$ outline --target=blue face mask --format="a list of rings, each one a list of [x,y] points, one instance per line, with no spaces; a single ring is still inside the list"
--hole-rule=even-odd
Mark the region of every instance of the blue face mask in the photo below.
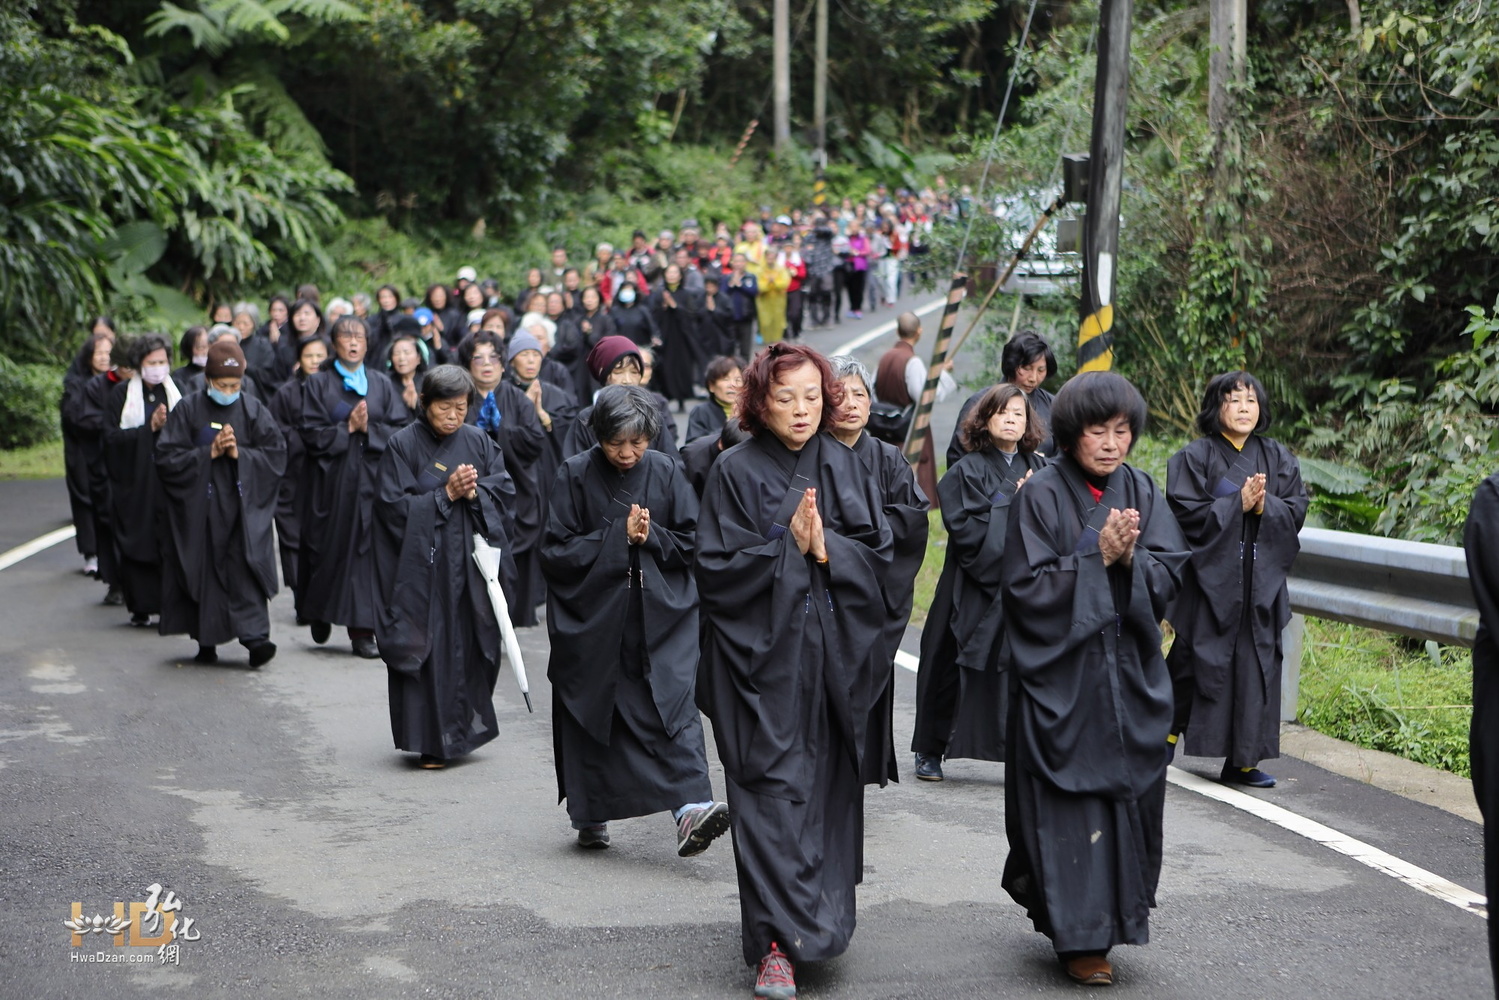
[[[227,406],[233,404],[236,400],[240,398],[241,392],[237,391],[231,394],[225,393],[210,386],[207,390],[207,394],[212,401],[222,406]]]

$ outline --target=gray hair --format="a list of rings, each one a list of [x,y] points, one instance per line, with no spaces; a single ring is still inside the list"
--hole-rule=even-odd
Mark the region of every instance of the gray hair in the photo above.
[[[233,305],[231,310],[232,316],[236,317],[242,314],[249,315],[253,323],[258,327],[260,324],[260,313],[257,305],[250,302],[238,302]]]
[[[210,345],[214,342],[224,337],[233,337],[237,343],[240,339],[240,333],[238,329],[227,324],[215,324],[207,331],[208,342]]]
[[[873,396],[872,375],[867,367],[852,355],[836,355],[828,358],[835,379],[840,382],[851,376],[858,376],[863,383],[867,392]]]
[[[477,393],[474,382],[468,371],[456,365],[444,364],[428,369],[423,376],[419,393],[420,404],[424,411],[433,402],[467,396],[472,406]]]
[[[362,306],[367,310],[371,303],[371,298],[366,292],[356,292],[351,296],[352,304],[356,307]]]
[[[617,440],[621,438],[641,436],[654,440],[661,431],[662,417],[654,397],[649,391],[639,386],[611,385],[602,389],[596,397],[589,424],[596,438],[602,442]]]

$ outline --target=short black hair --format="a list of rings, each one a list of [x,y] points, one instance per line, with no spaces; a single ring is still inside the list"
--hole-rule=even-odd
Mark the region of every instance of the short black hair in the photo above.
[[[139,372],[145,357],[158,350],[166,351],[170,362],[171,352],[171,346],[164,336],[154,333],[148,333],[135,338],[130,344],[128,368]]]
[[[1253,375],[1245,371],[1232,371],[1215,376],[1208,382],[1204,392],[1201,408],[1196,420],[1197,429],[1204,437],[1223,433],[1224,429],[1220,414],[1223,402],[1237,389],[1247,389],[1253,392],[1259,404],[1259,419],[1255,428],[1256,433],[1262,433],[1269,428],[1272,422],[1271,400],[1263,384]]]
[[[611,385],[601,390],[595,400],[589,424],[599,442],[611,442],[627,436],[641,436],[653,441],[661,431],[662,417],[654,397],[649,391],[639,386]]]
[[[1034,331],[1022,331],[1004,345],[1001,357],[1001,371],[1005,381],[1012,382],[1018,369],[1033,363],[1038,359],[1044,357],[1047,369],[1046,378],[1049,379],[1055,375],[1057,366],[1054,354],[1048,343]]]
[[[1127,419],[1133,437],[1138,438],[1145,428],[1146,404],[1138,390],[1124,376],[1111,372],[1084,372],[1068,380],[1057,393],[1051,408],[1051,429],[1058,449],[1070,453],[1086,428],[1122,416]]]
[[[193,350],[199,337],[207,334],[207,327],[202,325],[195,325],[187,328],[182,337],[179,346],[179,354],[186,362],[191,363]]]
[[[457,351],[457,358],[460,365],[466,370],[470,367],[478,346],[483,343],[492,346],[503,362],[505,351],[503,338],[492,332],[481,329],[465,336],[458,346]]]

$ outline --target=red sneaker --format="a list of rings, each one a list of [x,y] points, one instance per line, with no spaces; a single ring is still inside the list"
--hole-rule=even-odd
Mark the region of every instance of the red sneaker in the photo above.
[[[770,952],[761,959],[753,996],[765,1000],[794,1000],[796,993],[793,965],[785,953],[780,950],[777,943],[772,942]]]

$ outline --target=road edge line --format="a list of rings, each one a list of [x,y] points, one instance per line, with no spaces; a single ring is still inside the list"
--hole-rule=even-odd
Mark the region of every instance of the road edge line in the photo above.
[[[828,356],[849,355],[872,342],[895,331],[897,324],[897,320],[891,320],[835,348]],[[920,317],[937,311],[945,306],[947,300],[945,296],[910,310]]]
[[[0,572],[16,564],[53,546],[76,536],[76,528],[70,525],[55,530],[0,554]]]

